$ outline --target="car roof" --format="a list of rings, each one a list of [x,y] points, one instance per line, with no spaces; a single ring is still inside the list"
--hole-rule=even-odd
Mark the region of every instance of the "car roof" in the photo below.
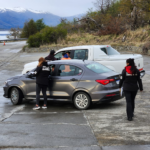
[[[88,49],[92,47],[92,48],[96,48],[99,47],[97,48],[101,47],[100,48],[109,46],[111,45],[84,45],[80,46],[76,46],[63,48],[58,50],[57,52],[60,51],[70,50],[79,49]]]
[[[94,63],[94,61],[85,60],[71,59],[69,60],[64,60],[50,61],[49,60],[48,65],[53,64],[77,64],[82,65],[92,63]]]

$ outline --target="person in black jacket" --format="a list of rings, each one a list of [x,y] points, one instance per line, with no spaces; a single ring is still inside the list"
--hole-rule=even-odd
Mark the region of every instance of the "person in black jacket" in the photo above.
[[[126,65],[125,69],[123,69],[120,82],[119,84],[119,88],[121,88],[123,85],[123,89],[125,96],[127,105],[126,103],[126,105],[127,117],[129,121],[132,121],[132,119],[134,116],[135,100],[135,99],[138,89],[140,89],[140,91],[143,91],[143,87],[141,78],[140,77],[140,73],[138,69],[136,67],[134,61],[134,59],[128,59],[126,60],[127,66]]]
[[[49,60],[53,61],[58,60],[54,57],[55,51],[53,50],[51,50],[49,55],[46,57],[45,56],[45,60]]]
[[[42,57],[40,58],[39,59],[39,63],[35,71],[34,70],[36,77],[36,105],[33,109],[33,110],[37,110],[40,109],[39,103],[40,97],[40,91],[42,90],[43,95],[44,99],[44,105],[41,107],[44,109],[48,108],[47,107],[47,97],[46,92],[48,85],[48,77],[50,74],[50,70],[45,59]]]

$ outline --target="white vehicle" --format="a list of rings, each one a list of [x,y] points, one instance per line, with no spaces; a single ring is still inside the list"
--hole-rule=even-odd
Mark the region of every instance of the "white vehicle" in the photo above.
[[[133,58],[137,67],[141,73],[141,76],[144,76],[145,74],[143,63],[143,59],[142,55],[138,54],[121,54],[116,50],[109,45],[88,45],[86,46],[79,46],[69,47],[58,50],[55,54],[55,58],[60,59],[62,58],[62,53],[65,52],[70,52],[70,55],[71,59],[90,60],[98,62],[104,65],[118,73],[121,73],[123,69],[126,65],[126,60],[130,58]],[[23,74],[33,69],[37,66],[38,62],[38,61],[30,63],[29,63],[25,65],[23,70],[22,73]]]

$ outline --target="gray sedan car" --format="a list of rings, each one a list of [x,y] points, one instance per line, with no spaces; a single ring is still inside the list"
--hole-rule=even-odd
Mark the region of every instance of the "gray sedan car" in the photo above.
[[[121,99],[124,96],[120,96],[119,85],[119,81],[120,79],[119,74],[100,64],[92,61],[80,60],[61,60],[48,62],[50,69],[49,83],[49,87],[47,89],[47,95],[49,100],[70,101],[74,104],[76,108],[81,109],[87,109],[91,103],[96,103],[109,102]],[[20,76],[16,76],[9,79],[5,82],[4,91],[4,97],[10,98],[14,105],[21,104],[23,99],[36,99],[36,77],[30,76],[34,70],[32,71]],[[42,93],[41,98],[42,100]]]

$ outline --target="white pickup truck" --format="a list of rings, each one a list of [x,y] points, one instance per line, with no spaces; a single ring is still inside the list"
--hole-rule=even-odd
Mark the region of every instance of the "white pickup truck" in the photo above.
[[[116,72],[121,73],[123,69],[126,65],[126,60],[129,58],[134,58],[135,62],[136,65],[140,72],[142,77],[145,75],[143,60],[143,59],[142,55],[138,54],[121,54],[116,50],[109,45],[89,45],[85,46],[79,46],[69,47],[58,50],[55,54],[55,58],[60,59],[62,58],[62,53],[65,52],[70,52],[70,55],[71,59],[90,60],[98,62],[102,64],[115,71]],[[30,63],[24,65],[24,70],[23,68],[22,74],[23,74],[33,69],[37,66],[38,62],[38,61]]]

